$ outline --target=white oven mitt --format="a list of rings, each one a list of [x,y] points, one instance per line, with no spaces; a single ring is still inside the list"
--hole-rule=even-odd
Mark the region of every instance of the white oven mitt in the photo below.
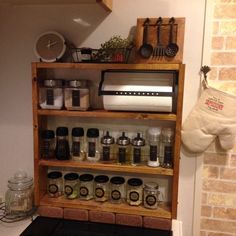
[[[193,152],[202,152],[207,149],[209,145],[213,142],[216,137],[218,136],[221,147],[226,150],[232,149],[235,143],[236,129],[236,96],[231,95],[222,91],[215,89],[211,87],[207,87],[203,92],[200,97],[197,103],[185,121],[182,127],[182,141],[185,146],[188,149]]]

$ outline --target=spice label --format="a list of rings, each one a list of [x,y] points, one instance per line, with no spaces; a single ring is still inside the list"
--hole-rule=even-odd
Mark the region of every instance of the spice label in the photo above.
[[[96,149],[96,147],[95,142],[89,142],[88,145],[89,149],[88,147],[88,156],[91,157],[95,157]]]
[[[141,161],[141,149],[139,148],[134,148],[133,155],[133,162],[136,163],[140,163]]]
[[[73,142],[72,145],[72,152],[73,156],[80,156],[80,142]]]
[[[135,202],[139,200],[139,193],[135,191],[131,191],[129,194],[129,196],[130,200]]]
[[[151,195],[147,195],[149,196],[146,196],[145,202],[146,200],[147,205],[152,206],[154,206],[155,205],[157,201],[155,196]]]
[[[85,187],[80,187],[80,196],[86,197],[87,196],[89,192],[87,188]]]
[[[110,159],[110,147],[108,146],[104,146],[103,149],[103,153],[102,151],[103,155],[103,160],[105,161],[109,161]]]
[[[58,191],[58,186],[55,184],[50,184],[48,188],[50,193],[53,194],[57,193]]]
[[[105,195],[105,191],[101,188],[96,188],[95,190],[95,194],[97,198],[101,198]]]
[[[164,151],[164,162],[167,163],[165,162],[169,163],[172,163],[172,146],[165,146]]]
[[[121,198],[121,193],[117,190],[113,190],[111,193],[111,195],[112,199],[117,201],[118,200]]]
[[[157,155],[158,157],[157,153],[158,154],[157,150],[157,146],[156,145],[154,146],[155,145],[150,145],[150,151],[149,156],[150,154],[150,160],[153,161],[157,161]]]
[[[73,192],[73,188],[71,186],[67,185],[65,187],[65,194],[68,196],[72,194]]]
[[[52,89],[47,89],[46,92],[46,104],[49,105],[54,105],[54,90]]]
[[[73,106],[78,106],[79,108],[80,104],[80,90],[72,90],[72,106],[75,107]]]
[[[119,157],[119,162],[121,163],[125,163],[126,161],[126,148],[119,148],[119,155],[118,153]]]

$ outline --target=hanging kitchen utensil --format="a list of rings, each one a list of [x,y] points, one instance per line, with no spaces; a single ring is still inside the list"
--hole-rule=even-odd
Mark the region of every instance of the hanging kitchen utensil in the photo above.
[[[152,54],[153,53],[153,49],[152,45],[148,43],[148,32],[149,22],[150,22],[149,18],[147,18],[144,23],[143,26],[144,26],[143,37],[143,44],[140,46],[139,51],[140,56],[144,58],[149,58]]]
[[[165,54],[165,47],[161,42],[161,31],[162,21],[163,23],[162,17],[159,17],[156,23],[157,27],[157,46],[155,47],[153,51],[153,55],[154,59],[161,60],[161,59]]]
[[[173,16],[169,21],[170,30],[169,37],[169,42],[165,50],[165,55],[168,57],[175,57],[179,49],[178,45],[175,42],[174,44],[173,36],[174,26],[175,20]]]

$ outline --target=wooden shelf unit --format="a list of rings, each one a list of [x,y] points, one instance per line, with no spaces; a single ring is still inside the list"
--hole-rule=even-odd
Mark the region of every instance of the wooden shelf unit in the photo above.
[[[120,213],[135,214],[143,216],[151,216],[169,219],[175,219],[177,215],[178,195],[179,164],[181,124],[182,120],[182,106],[183,98],[184,78],[185,64],[115,64],[93,63],[52,63],[32,62],[32,90],[33,112],[34,146],[34,165],[35,197],[35,202],[37,206],[44,205],[48,205],[62,207],[90,209],[97,209],[103,211],[110,211],[116,213]],[[154,121],[171,122],[175,123],[175,141],[174,150],[173,169],[167,169],[159,167],[155,168],[144,166],[119,165],[115,164],[91,163],[85,162],[79,163],[72,161],[44,160],[40,159],[39,152],[39,128],[47,128],[47,121],[48,117],[68,117],[93,118],[122,119],[143,121],[150,120]],[[178,73],[177,109],[175,113],[132,112],[120,112],[100,110],[94,110],[82,112],[78,111],[54,110],[44,110],[39,108],[38,102],[39,82],[44,74],[49,70],[58,70],[56,69],[65,70],[69,69],[76,70],[83,70],[87,71],[96,70],[100,71],[109,69],[124,70],[133,70],[174,71]],[[103,204],[97,203],[93,201],[67,200],[62,197],[57,199],[51,199],[46,196],[46,178],[48,167],[65,168],[73,168],[85,170],[97,170],[118,173],[124,172],[129,173],[135,173],[141,177],[142,175],[159,176],[163,178],[171,178],[171,203],[169,207],[161,207],[156,210],[151,210],[140,207],[132,207],[125,204],[119,205],[115,205],[108,202]]]

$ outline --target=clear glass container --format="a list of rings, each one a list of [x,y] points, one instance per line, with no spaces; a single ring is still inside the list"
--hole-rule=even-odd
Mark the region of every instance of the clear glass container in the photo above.
[[[8,181],[8,189],[6,193],[5,200],[6,198],[6,213],[7,215],[18,216],[23,216],[27,214],[32,210],[33,206],[33,180],[32,178],[27,176],[27,174],[23,171],[19,171],[14,174],[14,177],[10,178]]]
[[[162,166],[165,168],[172,168],[173,166],[173,150],[174,134],[173,130],[170,128],[163,128],[162,131],[162,140],[163,156],[164,158]]]
[[[122,134],[117,140],[117,161],[119,164],[123,164],[131,162],[130,161],[130,140],[126,135],[125,137],[125,132],[122,132]]]
[[[125,179],[123,177],[117,176],[115,176],[110,179],[110,201],[113,203],[120,203],[124,202],[126,195],[125,183]]]
[[[160,193],[158,189],[159,187],[157,183],[151,182],[147,182],[149,183],[145,183],[144,188],[144,207],[146,208],[153,209],[157,209],[159,201],[159,193]]]
[[[83,174],[79,176],[80,181],[79,196],[80,199],[85,200],[89,200],[93,198],[93,191],[94,179],[93,175],[89,174]]]
[[[68,199],[74,199],[78,197],[79,185],[79,175],[76,173],[68,173],[64,175],[64,189],[65,197]]]
[[[99,148],[100,150],[99,134],[99,130],[96,128],[89,128],[87,131],[87,151],[86,149],[87,160],[90,161],[96,162],[100,160],[100,153]]]
[[[137,136],[132,139],[131,142],[131,155],[132,159],[131,161],[132,165],[140,165],[144,159],[145,154],[144,152],[145,140],[142,138],[140,133],[137,133]]]
[[[63,195],[63,184],[62,173],[58,171],[52,171],[48,173],[47,178],[47,192],[49,197],[51,197],[55,198],[60,196]]]
[[[56,79],[53,79],[49,80],[45,80],[43,81],[43,85],[39,90],[39,104],[42,109],[61,109],[63,106],[63,102],[64,98],[63,93],[63,80]]]
[[[105,162],[110,162],[114,161],[114,139],[111,135],[110,137],[109,131],[106,131],[105,135],[101,138],[101,150],[102,148],[101,155],[101,160]]]
[[[99,175],[95,177],[94,182],[94,197],[95,201],[98,201],[103,202],[108,200],[109,194],[109,177],[105,175]]]
[[[84,129],[80,127],[76,127],[72,129],[72,139],[71,152],[71,156],[73,160],[78,161],[83,161],[85,159],[85,155],[84,138]]]
[[[53,130],[43,130],[41,133],[40,148],[40,152],[41,158],[48,159],[54,158],[55,156],[55,134]]]
[[[58,160],[69,160],[70,158],[70,151],[68,137],[68,132],[69,132],[67,127],[58,127],[56,131],[56,142],[55,155]]]
[[[89,107],[89,89],[86,87],[87,81],[71,80],[66,83],[66,86],[64,90],[65,96],[64,100],[65,108],[68,110],[79,110],[84,111],[88,109]]]
[[[141,179],[137,178],[132,178],[127,181],[127,201],[129,205],[137,206],[142,204],[143,198],[143,181]]]
[[[148,160],[147,165],[152,167],[156,167],[160,166],[160,159],[159,161],[160,155],[160,146],[161,132],[161,128],[159,127],[151,127],[153,128],[149,128],[147,132],[148,140],[148,149],[149,151],[148,156]]]

